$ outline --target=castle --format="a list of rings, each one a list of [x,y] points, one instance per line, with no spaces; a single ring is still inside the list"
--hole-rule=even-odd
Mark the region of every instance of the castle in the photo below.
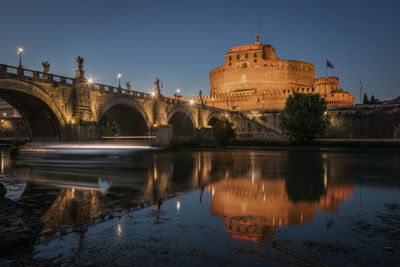
[[[259,40],[259,36],[255,34],[256,40],[254,44],[235,47],[231,48],[225,55],[225,64],[210,71],[210,81],[211,91],[209,96],[203,96],[202,100],[209,106],[226,109],[242,111],[255,110],[264,110],[283,109],[287,98],[294,92],[320,94],[325,100],[328,107],[354,106],[354,95],[339,88],[339,78],[335,77],[323,77],[316,79],[316,70],[315,66],[309,63],[295,60],[285,60],[279,59],[274,48],[268,44],[262,44]],[[184,100],[193,100],[199,103],[201,100],[197,97],[189,97]]]

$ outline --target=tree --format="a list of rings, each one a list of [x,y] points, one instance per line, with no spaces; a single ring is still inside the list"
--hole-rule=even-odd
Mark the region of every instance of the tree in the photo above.
[[[291,140],[300,143],[311,143],[317,135],[323,134],[324,130],[329,124],[329,117],[326,113],[326,104],[323,98],[316,94],[306,94],[294,92],[294,94],[289,96],[287,99],[284,110],[280,117],[281,127]]]
[[[234,140],[236,135],[233,123],[227,119],[226,118],[222,118],[215,121],[214,122],[212,127],[214,131],[214,135],[217,140],[222,144],[226,144]]]

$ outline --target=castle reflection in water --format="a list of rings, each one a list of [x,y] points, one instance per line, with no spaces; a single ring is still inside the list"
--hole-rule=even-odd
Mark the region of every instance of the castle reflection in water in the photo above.
[[[163,201],[197,189],[200,202],[207,195],[210,199],[210,212],[225,221],[226,231],[234,238],[257,241],[272,237],[277,227],[300,224],[312,221],[318,211],[338,212],[340,201],[352,197],[354,193],[354,183],[351,177],[344,177],[344,173],[348,174],[352,172],[342,164],[345,159],[335,153],[327,154],[318,152],[280,151],[275,152],[239,151],[188,152],[143,153],[133,156],[133,164],[129,167],[102,167],[75,169],[44,166],[12,169],[13,176],[26,179],[26,186],[18,201],[22,204],[29,201],[31,207],[36,205],[44,224],[42,234],[49,233],[59,227],[71,227],[78,232],[84,232],[91,223],[123,215],[153,205],[155,212],[154,220],[158,220],[157,212],[162,210]],[[7,168],[11,169],[8,159],[2,155],[2,173],[7,172]]]

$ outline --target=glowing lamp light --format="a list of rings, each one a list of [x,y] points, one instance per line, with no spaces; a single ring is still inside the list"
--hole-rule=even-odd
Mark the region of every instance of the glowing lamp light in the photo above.
[[[18,54],[22,54],[24,50],[22,47],[19,47],[18,50]]]
[[[189,101],[190,105],[193,105],[195,103],[193,102],[195,101],[191,100]]]
[[[154,96],[155,96],[155,92],[151,92],[151,95]]]
[[[176,91],[177,93],[178,94],[182,91],[178,88]]]
[[[3,116],[6,116],[8,114],[4,113],[3,112]]]
[[[75,124],[76,120],[75,122],[75,119],[71,119],[71,124]]]
[[[92,78],[89,78],[88,83],[91,84],[94,82]]]
[[[118,72],[117,77],[119,80],[122,76],[122,74],[120,73],[119,74]]]

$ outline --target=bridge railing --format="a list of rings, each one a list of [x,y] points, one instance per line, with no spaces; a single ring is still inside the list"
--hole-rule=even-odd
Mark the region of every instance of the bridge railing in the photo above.
[[[34,70],[12,66],[4,64],[0,64],[0,75],[3,74],[15,76],[18,76],[32,80],[44,82],[52,82],[59,83],[67,85],[71,85],[71,86],[75,84],[76,79],[64,76],[52,74]],[[119,87],[116,87],[98,83],[94,83],[93,88],[99,91],[117,94],[129,95],[134,97],[145,98],[151,95],[146,93],[127,89]]]
[[[16,67],[3,64],[0,64],[0,74],[7,74],[19,76],[33,80],[41,81],[46,82],[55,82],[64,84],[69,85],[73,85],[74,83],[74,79],[69,77],[54,74],[42,72],[34,70],[23,68]]]
[[[134,97],[145,98],[149,96],[151,94],[149,94],[142,92],[131,90],[126,89],[124,88],[111,86],[103,84],[97,83],[96,82],[93,86],[93,88],[99,91],[104,92],[119,94],[132,96]]]

